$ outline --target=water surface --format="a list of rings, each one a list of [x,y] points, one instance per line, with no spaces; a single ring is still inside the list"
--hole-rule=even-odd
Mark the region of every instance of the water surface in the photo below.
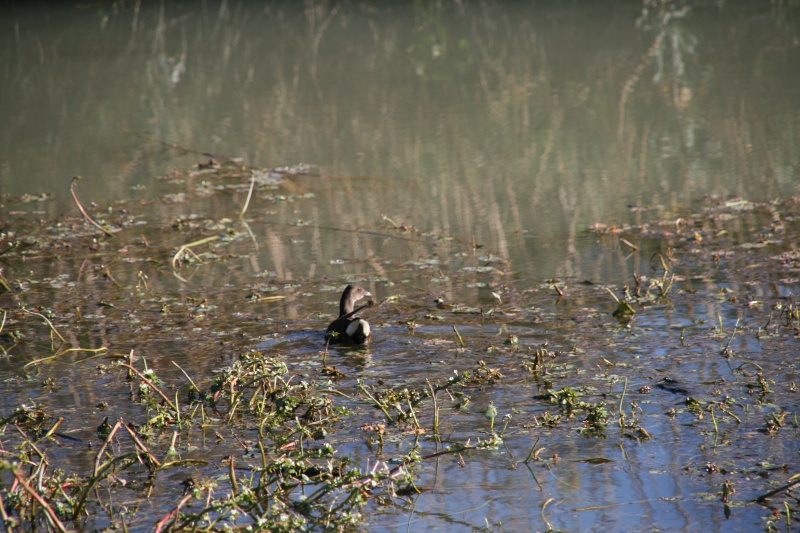
[[[329,361],[349,374],[339,387],[353,387],[356,379],[418,388],[482,361],[505,374],[499,384],[470,391],[472,407],[445,416],[443,432],[457,442],[486,432],[485,407],[491,402],[512,418],[503,448],[423,465],[419,484],[432,487],[410,508],[369,508],[369,528],[380,530],[481,528],[526,529],[611,530],[749,530],[762,527],[770,509],[744,504],[727,519],[717,493],[724,478],[718,467],[730,458],[736,481],[767,475],[766,460],[796,472],[796,427],[769,438],[760,431],[765,415],[797,407],[793,395],[757,403],[749,397],[754,378],[718,354],[735,326],[747,330],[731,344],[744,360],[757,361],[784,394],[796,379],[791,329],[757,338],[776,305],[797,293],[797,275],[778,254],[791,250],[794,210],[719,208],[732,196],[761,201],[798,195],[800,35],[796,10],[783,5],[649,2],[427,3],[168,2],[95,5],[14,3],[0,21],[0,113],[1,227],[5,251],[28,220],[42,219],[48,236],[42,253],[1,256],[3,274],[20,292],[1,301],[3,310],[50,308],[76,347],[108,347],[113,356],[136,352],[177,388],[184,378],[172,360],[201,381],[249,347],[281,355],[299,376],[316,372],[323,329],[346,282],[357,281],[370,288],[380,305],[371,311],[377,339],[367,352],[332,351]],[[108,359],[69,358],[30,370],[22,365],[52,352],[46,325],[16,316],[13,325],[34,340],[14,349],[2,365],[4,411],[31,400],[87,420],[71,432],[90,440],[103,416],[143,416],[119,370],[108,370]],[[540,419],[558,410],[538,397],[550,387],[585,387],[585,399],[617,405],[627,378],[626,409],[654,438],[642,442],[611,428],[606,439],[580,437],[574,423],[543,429]],[[621,296],[637,275],[659,277],[673,247],[683,255],[671,270],[679,275],[669,299],[644,306],[631,329],[610,316],[616,306],[605,285]],[[717,388],[748,407],[741,428],[726,420],[733,441],[682,407],[686,394],[653,386],[665,377],[689,379],[691,394],[711,401]],[[110,240],[81,221],[68,189],[72,175],[84,176],[75,189],[92,216],[123,228]],[[376,458],[356,428],[341,428],[336,436],[359,465]],[[554,354],[552,378],[533,375],[520,365],[544,342]],[[220,239],[195,249],[204,261],[171,262],[179,246],[208,237]],[[548,460],[529,469],[521,464],[538,438]],[[91,464],[92,455],[62,452],[61,459],[79,469]],[[259,180],[242,223],[238,219],[254,174]],[[770,488],[754,483],[742,488],[741,502]],[[435,297],[464,307],[464,314],[435,308]],[[289,165],[289,173],[265,175],[257,170]],[[59,388],[41,387],[48,376],[65,381]],[[388,455],[408,453],[400,437]],[[600,465],[577,461],[598,456],[614,460]],[[352,404],[369,421],[380,413]],[[521,341],[518,349],[502,343],[511,333]],[[214,158],[225,170],[197,168]],[[717,256],[704,253],[703,240],[713,242]],[[452,326],[467,340],[461,348]]]

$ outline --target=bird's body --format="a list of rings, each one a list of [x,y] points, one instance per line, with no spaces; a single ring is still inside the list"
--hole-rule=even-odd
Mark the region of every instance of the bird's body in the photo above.
[[[367,290],[358,285],[348,285],[341,296],[339,316],[328,326],[325,337],[327,343],[332,344],[336,343],[351,344],[365,344],[370,341],[371,333],[370,325],[365,319],[353,316],[365,307],[372,305],[371,301],[355,310],[355,303],[360,299],[372,296]]]

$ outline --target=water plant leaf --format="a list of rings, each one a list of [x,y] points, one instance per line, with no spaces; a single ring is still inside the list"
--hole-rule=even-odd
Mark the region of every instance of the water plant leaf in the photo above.
[[[570,460],[573,462],[579,462],[591,464],[600,464],[613,463],[615,460],[602,457],[591,457],[593,458],[575,459]]]
[[[634,315],[635,311],[627,301],[620,301],[616,309],[612,314],[612,316],[617,317],[621,317]]]

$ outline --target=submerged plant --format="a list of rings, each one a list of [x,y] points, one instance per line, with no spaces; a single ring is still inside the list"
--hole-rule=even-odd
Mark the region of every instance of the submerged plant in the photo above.
[[[581,402],[581,408],[586,413],[586,417],[583,427],[578,430],[583,436],[594,436],[605,437],[605,432],[608,422],[608,413],[604,402],[600,402],[595,404]]]

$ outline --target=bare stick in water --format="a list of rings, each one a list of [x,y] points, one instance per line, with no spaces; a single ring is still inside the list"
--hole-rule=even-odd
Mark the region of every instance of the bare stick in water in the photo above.
[[[110,237],[114,237],[113,233],[106,229],[92,218],[85,210],[79,200],[75,192],[74,188],[77,181],[81,179],[81,176],[73,176],[70,186],[70,192],[74,201],[85,219],[104,233]]]
[[[240,218],[244,217],[244,215],[248,208],[251,199],[255,184],[255,174],[251,178],[251,182],[249,191],[244,205],[239,215]]]

